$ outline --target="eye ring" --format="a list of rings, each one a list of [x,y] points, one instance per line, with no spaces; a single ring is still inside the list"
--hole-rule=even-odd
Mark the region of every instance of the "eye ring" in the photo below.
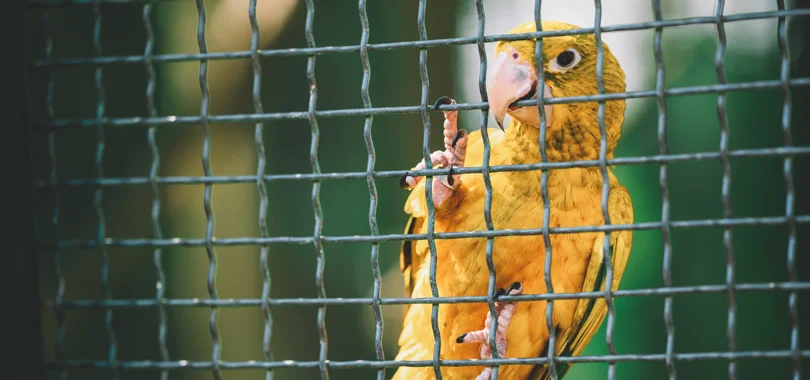
[[[580,61],[582,57],[580,53],[574,48],[569,48],[564,51],[550,61],[549,71],[559,73],[563,73],[571,69],[577,65]]]

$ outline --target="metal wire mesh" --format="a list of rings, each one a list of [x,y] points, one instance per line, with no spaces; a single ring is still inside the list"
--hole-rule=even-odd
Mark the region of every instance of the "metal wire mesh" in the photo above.
[[[676,379],[676,362],[717,359],[728,360],[729,379],[737,378],[736,360],[756,358],[791,358],[794,379],[801,378],[800,360],[810,356],[799,344],[798,292],[810,290],[810,282],[799,281],[796,255],[797,225],[810,223],[810,215],[794,214],[793,156],[810,154],[810,147],[793,146],[791,138],[791,87],[810,86],[810,78],[791,78],[786,23],[788,17],[810,17],[810,9],[786,9],[784,0],[777,0],[778,11],[724,15],[724,0],[717,1],[715,16],[664,20],[660,0],[651,1],[655,21],[602,27],[602,1],[595,0],[594,27],[562,31],[541,31],[541,0],[535,3],[536,32],[513,35],[485,35],[486,14],[482,0],[476,0],[477,36],[429,40],[426,25],[427,0],[418,1],[418,41],[369,44],[370,29],[365,0],[357,2],[362,33],[359,45],[317,47],[313,36],[315,1],[306,0],[306,48],[259,50],[259,27],[256,12],[257,0],[251,0],[247,9],[252,32],[249,52],[208,52],[206,45],[206,9],[204,0],[196,0],[198,54],[154,54],[155,37],[151,20],[153,0],[28,0],[29,9],[42,9],[46,42],[43,59],[31,62],[30,68],[47,76],[47,119],[31,121],[32,128],[46,128],[51,166],[48,178],[35,181],[38,188],[52,192],[56,202],[51,224],[60,224],[59,195],[64,188],[94,187],[93,206],[97,220],[96,238],[40,241],[40,250],[52,252],[59,285],[54,299],[45,301],[45,306],[56,311],[58,325],[56,359],[45,364],[65,378],[69,368],[109,369],[115,378],[120,370],[155,369],[167,380],[170,370],[184,368],[209,369],[217,380],[228,370],[255,368],[264,369],[269,380],[277,368],[317,368],[321,378],[328,379],[330,369],[375,368],[379,379],[385,378],[385,368],[431,366],[437,378],[441,378],[440,366],[492,366],[494,378],[502,364],[549,364],[552,378],[557,379],[555,366],[562,363],[608,362],[608,379],[616,378],[616,363],[630,361],[664,361],[670,379]],[[543,37],[575,35],[594,34],[597,42],[596,95],[520,101],[519,105],[537,105],[540,112],[540,164],[489,166],[491,149],[486,127],[488,118],[485,43],[535,38],[537,56],[542,58]],[[440,360],[441,344],[438,321],[440,304],[486,302],[496,327],[494,241],[497,237],[542,235],[545,243],[545,281],[549,293],[499,297],[500,301],[548,301],[546,315],[550,336],[548,355],[535,358],[499,358],[494,344],[495,326],[491,331],[492,359],[472,361]],[[483,166],[453,169],[455,174],[482,173],[486,189],[485,232],[435,232],[431,177],[450,173],[445,169],[377,171],[372,130],[374,115],[420,114],[423,125],[423,157],[430,161],[431,112],[479,110],[484,149]],[[549,227],[548,172],[555,169],[597,167],[605,179],[610,165],[640,165],[660,164],[659,181],[662,204],[661,221],[611,225],[608,210],[609,181],[603,181],[601,203],[605,226]],[[727,41],[724,23],[778,17],[778,39],[781,63],[780,79],[727,84],[724,63]],[[662,37],[665,27],[714,23],[718,40],[715,61],[718,84],[666,89]],[[731,157],[779,157],[784,160],[783,172],[787,193],[784,216],[758,217],[732,217],[731,200]],[[729,123],[726,113],[727,94],[732,92],[776,87],[781,90],[783,147],[729,150]],[[552,234],[604,232],[602,253],[607,266],[605,292],[555,293],[550,279]],[[736,342],[736,292],[788,291],[791,333],[790,350],[739,351]],[[673,295],[710,293],[728,295],[727,352],[676,353],[674,344]],[[601,152],[597,161],[549,162],[545,146],[545,105],[597,101]],[[654,29],[655,90],[605,94],[602,33]],[[670,220],[668,164],[700,160],[721,161],[723,219]],[[608,306],[606,342],[609,355],[569,357],[555,355],[555,330],[550,322],[555,300],[604,298]],[[673,286],[671,229],[721,227],[726,257],[726,281],[723,285]],[[732,232],[734,227],[786,225],[788,229],[787,283],[737,283]],[[607,159],[606,100],[656,98],[658,110],[658,156]],[[661,230],[663,245],[663,288],[612,290],[613,272],[610,244],[611,231]],[[441,297],[436,283],[436,239],[487,238],[488,293],[485,297]],[[719,151],[671,154],[667,144],[667,97],[718,93],[717,108],[721,138]],[[479,84],[481,102],[430,106],[428,52],[433,47],[476,44],[480,59]],[[498,230],[492,225],[492,173],[542,169],[541,184],[544,208],[543,228]],[[618,353],[613,340],[616,316],[613,300],[618,297],[665,297],[666,352],[640,355]],[[377,224],[377,178],[400,177],[406,173],[428,176],[425,185],[428,213],[427,234],[382,234]],[[371,72],[369,51],[419,48],[421,104],[402,107],[373,107],[369,91]],[[430,252],[430,298],[381,298],[380,242],[427,240]],[[432,304],[433,360],[403,362],[386,359],[382,344],[383,324],[382,305]],[[374,347],[377,360],[329,361],[325,310],[331,305],[371,305],[374,317]],[[368,235],[323,236],[324,217],[320,201],[321,180],[366,179],[369,194]],[[370,242],[373,289],[371,298],[328,298],[324,286],[325,244]],[[367,162],[365,172],[322,173],[319,162],[319,119],[363,115]],[[261,96],[262,68],[259,58],[307,56],[308,108],[305,112],[265,113]],[[318,88],[315,71],[318,55],[359,52],[363,74],[361,90],[363,109],[318,110]],[[315,277],[318,298],[270,298],[271,278],[267,259],[273,244],[312,244],[317,258]],[[315,223],[312,236],[270,236],[268,226],[266,183],[276,181],[312,181],[311,200]],[[270,345],[274,326],[270,306],[317,306],[318,361],[277,360]],[[310,160],[312,173],[266,174],[267,160],[263,138],[265,120],[307,119],[311,131]],[[152,187],[151,238],[116,238],[107,235],[102,200],[104,189],[114,186],[146,186]],[[259,196],[259,236],[215,238],[215,215],[211,200],[214,184],[255,183]],[[200,116],[159,116],[155,104],[155,63],[199,61]],[[251,59],[253,114],[209,115],[210,102],[207,70],[211,60]],[[211,123],[255,122],[256,176],[214,176],[211,166]],[[262,298],[220,299],[216,286],[217,246],[261,246]],[[112,299],[107,248],[151,247],[157,280],[156,297],[149,299]],[[204,184],[205,238],[165,238],[160,223],[160,186]],[[263,361],[224,361],[218,323],[219,308],[261,307],[264,320]],[[213,350],[208,361],[188,361],[170,357],[167,347],[167,309],[177,307],[210,307],[209,326]],[[158,314],[160,360],[130,361],[118,360],[113,311],[125,308],[155,308]],[[203,134],[203,176],[159,176],[160,160],[155,136],[159,128],[200,123]],[[207,283],[209,299],[166,298],[164,289],[167,279],[161,264],[163,247],[204,247],[209,261]],[[102,5],[143,3],[143,23],[147,38],[143,56],[103,56],[101,43]],[[109,177],[104,174],[105,129],[148,126],[147,138],[151,153],[151,168],[147,177]],[[92,119],[59,118],[54,112],[52,71],[59,66],[90,65],[95,68],[96,114]],[[112,65],[144,64],[147,75],[147,117],[105,117],[104,69]],[[56,6],[77,6],[90,5],[94,13],[93,57],[54,58],[49,15]],[[70,309],[103,308],[108,350],[107,360],[67,360],[64,351],[64,314]],[[62,273],[63,252],[72,249],[96,249],[102,264],[103,299],[65,299],[65,279]],[[55,142],[59,133],[91,128],[96,130],[95,178],[63,178],[58,175]],[[542,59],[536,61],[542,83]]]

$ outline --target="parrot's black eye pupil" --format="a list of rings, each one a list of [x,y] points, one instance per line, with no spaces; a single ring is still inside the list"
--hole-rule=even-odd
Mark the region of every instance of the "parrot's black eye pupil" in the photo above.
[[[558,65],[561,67],[567,67],[574,61],[575,57],[575,53],[570,50],[568,50],[558,55],[557,60]]]

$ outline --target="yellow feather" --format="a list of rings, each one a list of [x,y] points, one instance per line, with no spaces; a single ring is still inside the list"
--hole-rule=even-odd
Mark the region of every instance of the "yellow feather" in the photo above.
[[[550,228],[603,225],[601,205],[602,180],[599,168],[553,169],[549,174]],[[603,233],[595,233],[555,234],[551,236],[552,256],[551,281],[557,294],[605,289],[601,278]],[[436,281],[440,296],[484,296],[487,292],[489,274],[485,260],[486,238],[436,240],[437,262]],[[539,228],[543,225],[543,200],[540,194],[540,171],[492,173],[492,218],[496,229],[516,229]],[[593,160],[599,157],[599,128],[595,103],[555,104],[553,122],[547,126],[546,147],[550,161]],[[542,236],[504,236],[495,238],[493,255],[497,276],[496,289],[520,280],[525,295],[546,293],[544,274],[545,250]],[[555,300],[552,321],[557,330],[556,354],[579,355],[603,321],[606,310],[603,300]],[[580,35],[544,39],[544,63],[569,47],[575,46],[583,56],[579,66],[563,75],[546,74],[546,79],[554,97],[595,94],[595,43],[592,35]],[[435,213],[434,232],[485,231],[484,212],[485,192],[482,174],[463,174],[461,185],[447,207]],[[488,311],[486,303],[439,305],[439,325],[441,336],[441,355],[442,360],[479,359],[480,344],[459,344],[454,341],[459,335],[482,328]],[[546,354],[548,339],[545,301],[518,302],[507,336],[507,357],[538,357]],[[513,120],[505,132],[488,128],[491,146],[491,166],[540,162],[538,128]],[[396,360],[432,360],[434,343],[431,325],[431,305],[417,304],[406,308]],[[405,277],[406,295],[415,298],[432,296],[429,281],[429,250],[425,240],[402,243],[401,268]],[[411,217],[405,231],[408,235],[427,233],[424,179],[411,191],[404,208]],[[632,223],[633,213],[630,195],[610,173],[609,213],[613,224]],[[618,288],[630,252],[632,232],[623,231],[611,233],[614,274],[613,288]],[[625,101],[608,101],[605,110],[609,158],[621,134]],[[605,47],[605,87],[607,92],[624,92],[624,74],[609,49]],[[544,366],[501,366],[500,379],[542,378],[548,374]],[[479,130],[469,134],[465,166],[481,166],[483,157],[483,141]],[[474,379],[484,368],[478,367],[442,367],[444,379]],[[432,379],[434,375],[432,368],[400,367],[393,379]],[[533,55],[534,41],[498,42],[496,52],[508,45]],[[545,20],[543,30],[571,29],[577,26]],[[528,23],[513,29],[510,33],[534,32],[534,23]]]

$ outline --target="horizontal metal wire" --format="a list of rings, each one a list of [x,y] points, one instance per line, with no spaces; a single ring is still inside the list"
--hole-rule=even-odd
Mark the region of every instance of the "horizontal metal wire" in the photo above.
[[[665,96],[679,96],[714,93],[743,91],[757,89],[780,88],[785,84],[779,80],[756,81],[713,85],[690,86],[680,87],[664,90]],[[105,126],[116,127],[156,125],[176,125],[199,124],[202,120],[200,116],[166,116],[156,117],[102,118],[100,122]],[[309,111],[296,112],[253,114],[210,115],[207,119],[210,123],[237,123],[296,119],[305,120],[309,118]],[[657,97],[656,89],[639,91],[554,98],[544,98],[545,104],[564,104]],[[389,107],[346,109],[315,111],[316,118],[397,114],[412,114],[421,112],[421,106]],[[41,119],[30,122],[42,131],[50,131],[52,127],[59,130],[96,127],[100,121],[94,119]],[[430,111],[438,112],[452,110],[475,110],[488,109],[488,104],[484,102],[474,102],[440,106]],[[788,81],[791,87],[810,86],[810,77],[806,78],[795,78]],[[513,104],[520,106],[536,106],[536,100],[522,100]]]
[[[792,352],[785,350],[766,351],[709,352],[695,353],[677,353],[673,354],[675,361],[732,360],[757,359],[793,359]],[[601,355],[572,357],[564,356],[555,356],[555,362],[577,363],[642,362],[652,362],[665,361],[667,354],[624,354],[622,355]],[[318,368],[320,361],[305,361],[283,360],[270,362],[252,361],[220,361],[216,363],[220,369],[226,370],[247,369],[306,368]],[[119,369],[141,370],[146,369],[211,369],[215,363],[206,361],[199,362],[181,360],[168,362],[152,361],[116,361]],[[326,364],[329,368],[342,369],[369,368],[422,367],[433,366],[433,361],[428,360],[416,361],[398,361],[394,360],[378,361],[361,360],[345,361],[335,361],[327,360]],[[440,365],[444,367],[543,364],[548,364],[548,357],[518,358],[467,360],[441,360]],[[44,366],[48,369],[77,368],[87,368],[100,369],[109,368],[110,363],[104,361],[88,360],[67,360],[65,361],[47,361]],[[799,357],[810,358],[810,350],[799,351]]]
[[[48,8],[70,6],[83,6],[92,5],[97,3],[104,6],[109,5],[125,5],[130,4],[139,5],[137,4],[143,5],[155,3],[181,2],[184,0],[27,0],[26,4],[29,9]]]
[[[712,219],[677,221],[670,221],[670,228],[690,228],[759,226],[787,224],[790,220],[784,216],[775,217],[759,217]],[[206,239],[184,238],[154,239],[148,238],[122,239],[106,238],[103,242],[104,246],[133,248],[148,247],[200,247],[206,244]],[[551,234],[564,234],[594,232],[650,230],[661,229],[661,221],[630,224],[616,224],[595,226],[558,227],[548,229]],[[279,236],[270,238],[248,237],[211,239],[214,246],[233,246],[279,244],[312,244],[315,237],[307,236],[302,237]],[[519,236],[542,235],[542,228],[531,229],[510,229],[452,232],[434,232],[435,239],[486,238],[504,236]],[[390,234],[386,235],[320,236],[322,242],[333,243],[369,243],[387,241],[410,241],[427,239],[427,234]],[[44,250],[79,248],[95,248],[98,241],[90,239],[73,239],[47,242],[40,242],[40,248]],[[799,224],[810,223],[810,215],[796,215],[794,221]]]
[[[59,186],[121,186],[150,184],[154,181],[160,184],[173,185],[189,185],[210,183],[223,184],[253,183],[257,181],[257,175],[240,175],[238,176],[215,176],[211,177],[195,176],[172,176],[152,178],[146,177],[98,178],[62,179],[55,182]],[[618,158],[606,161],[608,165],[636,165],[719,159],[721,152],[699,152],[695,153]],[[599,167],[599,160],[554,162],[530,164],[489,166],[491,172],[504,172],[594,167]],[[344,172],[342,173],[323,173],[271,174],[262,176],[265,181],[300,180],[365,179],[368,172]],[[776,147],[772,148],[742,149],[728,152],[728,156],[733,158],[750,157],[780,157],[810,154],[810,147]],[[374,178],[401,177],[407,173],[418,176],[448,174],[448,169],[425,169],[423,170],[397,170],[373,172]],[[483,167],[471,166],[470,167],[454,168],[453,172],[458,174],[481,173]],[[50,189],[54,186],[51,180],[37,180],[36,186]]]
[[[117,299],[110,300],[92,299],[81,299],[60,301],[50,300],[43,303],[45,308],[76,309],[101,308],[133,308],[162,306],[175,307],[208,307],[212,306],[233,308],[262,306],[262,299],[251,298],[227,299],[194,299]],[[619,297],[676,296],[674,295],[725,293],[728,289],[727,285],[708,285],[617,290],[612,295]],[[269,306],[373,305],[374,298],[274,298],[268,300]],[[437,297],[415,298],[399,297],[378,299],[381,305],[430,304],[434,303],[447,304],[474,303],[487,303],[487,296],[463,296],[459,297]],[[604,292],[579,292],[575,293],[526,294],[516,296],[498,296],[497,301],[525,302],[530,301],[583,299],[595,299],[604,297]],[[734,290],[748,292],[781,291],[790,292],[810,290],[810,282],[772,282],[770,283],[754,283],[734,284]]]
[[[72,65],[103,65],[119,63],[143,64],[145,56],[136,55],[133,56],[84,57],[33,61],[28,66],[35,68],[54,67]],[[704,16],[658,21],[652,21],[600,27],[601,32],[616,32],[702,24],[716,24],[717,17]],[[437,47],[476,44],[478,37],[459,37],[454,38],[372,44],[367,45],[368,51],[390,50],[406,48],[420,49]],[[360,53],[360,45],[337,46],[267,50],[258,50],[260,57],[276,57],[307,56],[340,53]],[[155,55],[150,58],[154,63],[171,62],[198,61],[202,59],[215,60],[250,59],[252,51],[239,51],[237,52],[223,52],[199,54],[167,54]],[[547,31],[517,34],[502,34],[483,36],[485,43],[521,40],[548,37],[590,34],[594,33],[594,28],[579,28],[569,30]],[[725,15],[721,18],[723,22],[731,22],[783,17],[797,17],[810,16],[810,9],[795,9],[779,11],[754,12]],[[36,1],[28,0],[29,7],[63,6],[67,3],[78,5],[83,4],[93,4],[94,0],[66,0],[62,1],[46,0]],[[103,0],[109,3],[133,3],[160,0]]]

